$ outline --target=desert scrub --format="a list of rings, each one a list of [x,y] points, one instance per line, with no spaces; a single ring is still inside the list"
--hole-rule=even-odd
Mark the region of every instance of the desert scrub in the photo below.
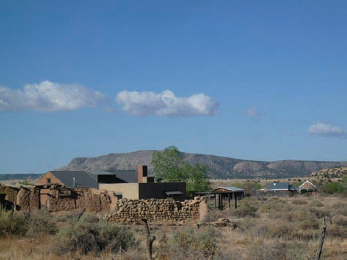
[[[312,207],[323,207],[324,205],[322,202],[318,201],[312,201],[309,205]]]
[[[300,229],[305,230],[315,229],[319,229],[319,224],[316,219],[311,219],[313,218],[305,220],[304,221],[300,221],[299,226]]]
[[[112,252],[125,251],[133,247],[137,247],[140,243],[136,241],[134,234],[124,227],[121,227],[115,223],[109,223],[105,221],[95,222],[97,223],[89,222],[85,219],[82,219],[69,224],[61,229],[57,235],[57,246],[58,254],[62,254],[62,252],[70,252],[72,253],[77,251],[83,254],[87,254],[92,251],[96,256],[99,252],[104,251]]]
[[[197,233],[194,229],[191,229],[187,231],[177,232],[174,236],[174,243],[185,252],[187,252],[190,250],[203,252],[203,254],[205,257],[209,256],[213,256],[216,250],[217,246],[216,240],[213,235],[211,229],[207,229],[206,231]]]
[[[240,217],[238,218],[246,217],[250,217],[254,218],[258,216],[257,215],[256,213],[258,209],[258,207],[249,203],[246,203],[242,205],[234,211],[231,213],[235,216]]]
[[[315,256],[315,252],[310,249],[305,243],[284,241],[285,240],[265,240],[261,239],[252,243],[251,242],[247,248],[248,258],[249,259],[259,260],[264,259],[311,259]]]
[[[301,199],[296,199],[291,202],[295,205],[306,205],[309,203],[305,200]]]
[[[231,214],[232,216],[232,211],[234,211],[234,209],[229,209],[227,208],[223,210],[216,209],[214,210],[209,210],[207,214],[203,220],[201,221],[204,223],[212,222],[216,221],[221,218],[230,218]]]
[[[37,236],[45,234],[55,234],[57,230],[56,221],[55,223],[55,218],[46,211],[38,210],[32,212],[27,214],[28,228],[26,234],[26,235],[31,237],[33,236]]]
[[[22,212],[16,212],[8,211],[0,209],[0,237],[5,237],[11,234],[14,235],[25,235],[28,229],[28,221]],[[13,213],[12,219],[11,221],[11,216]]]
[[[216,236],[211,228],[197,230],[192,228],[187,229],[189,230],[175,232],[171,238],[168,238],[165,233],[159,240],[159,246],[154,250],[156,255],[160,259],[210,259],[217,254],[218,254],[218,250]]]

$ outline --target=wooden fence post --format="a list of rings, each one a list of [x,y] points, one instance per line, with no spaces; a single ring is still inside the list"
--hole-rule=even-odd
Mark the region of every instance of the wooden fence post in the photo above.
[[[324,216],[323,218],[323,226],[322,233],[320,238],[319,247],[317,253],[316,260],[319,260],[321,257],[324,241],[325,236],[326,232],[326,221]]]
[[[77,220],[78,222],[84,213],[85,213],[86,209],[85,207],[80,214],[79,212],[79,214]]]
[[[156,238],[155,236],[151,236],[148,224],[147,219],[143,219],[145,218],[141,219],[144,223],[146,227],[147,241],[146,246],[147,244],[147,256],[148,260],[152,260],[152,250],[153,242],[154,242]]]

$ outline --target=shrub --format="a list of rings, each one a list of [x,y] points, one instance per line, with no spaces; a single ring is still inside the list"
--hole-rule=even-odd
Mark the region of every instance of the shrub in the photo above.
[[[98,238],[98,244],[100,249],[105,249],[106,251],[113,252],[117,251],[121,249],[126,251],[133,247],[137,247],[139,245],[139,241],[136,241],[134,234],[124,227],[120,227],[115,223],[109,223],[106,221],[101,221],[96,225],[99,231]]]
[[[16,235],[25,235],[28,229],[28,221],[25,217],[21,212],[13,212],[12,221],[11,220],[11,216],[12,212],[0,209],[0,237],[5,237],[11,234]]]
[[[331,237],[338,237],[345,238],[346,234],[345,232],[346,232],[344,228],[336,224],[329,224],[329,226],[327,228],[327,235]]]
[[[324,205],[322,202],[318,201],[312,201],[310,204],[310,206],[315,207],[323,207]]]
[[[334,216],[333,219],[333,223],[339,226],[347,226],[347,217],[342,215],[336,215],[338,216]]]
[[[252,218],[256,217],[256,213],[258,209],[258,207],[248,204],[250,203],[245,203],[245,204],[238,208],[234,212],[234,214],[238,217],[252,217]]]
[[[322,188],[323,192],[331,194],[338,193],[342,193],[344,190],[343,186],[341,185],[343,184],[337,183],[329,183],[325,185]]]
[[[265,243],[265,241],[261,240],[260,240],[253,243],[248,247],[248,253],[249,259],[285,259],[285,250],[284,250],[286,245],[284,243],[275,241],[270,244],[271,243]]]
[[[28,229],[26,233],[27,236],[36,236],[44,234],[53,234],[57,231],[57,227],[55,222],[52,216],[46,211],[40,211],[39,210],[31,212],[28,218]]]
[[[65,252],[69,252],[73,253],[77,251],[81,252],[82,254],[86,254],[92,251],[96,256],[100,251],[105,250],[115,252],[122,250],[127,250],[132,247],[137,247],[139,243],[136,240],[133,233],[128,231],[126,228],[118,226],[116,223],[109,223],[105,221],[101,221],[96,223],[91,223],[82,218],[80,221],[72,223],[62,228],[59,232],[57,242],[58,253]]]
[[[315,229],[319,229],[319,225],[317,221],[312,219],[306,219],[308,220],[301,221],[299,224],[299,228],[303,230]]]
[[[175,243],[179,249],[183,251],[186,256],[190,253],[196,254],[201,252],[204,257],[212,257],[215,255],[217,248],[217,242],[215,237],[212,233],[212,229],[207,229],[206,231],[198,233],[193,229],[189,230],[175,233],[173,238]]]
[[[296,205],[304,205],[308,204],[308,202],[304,200],[296,199],[297,200],[293,200],[292,203]]]
[[[310,250],[309,246],[304,243],[296,242],[291,242],[279,240],[259,240],[252,243],[247,247],[248,251],[248,259],[253,259],[257,260],[264,259],[312,259],[315,255],[315,251]]]

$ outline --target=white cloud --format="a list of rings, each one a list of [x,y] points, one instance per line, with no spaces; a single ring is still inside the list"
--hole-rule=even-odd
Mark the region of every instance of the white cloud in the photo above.
[[[118,93],[116,99],[118,104],[122,105],[123,110],[133,115],[140,116],[150,115],[163,116],[198,116],[202,115],[207,116],[218,114],[218,103],[210,97],[203,94],[197,94],[187,97],[176,97],[172,91],[167,90],[160,93],[151,92],[123,91]]]
[[[0,86],[0,111],[13,111],[24,110],[47,111],[63,111],[76,110],[85,107],[94,107],[107,99],[103,94],[97,91],[93,91],[82,85],[74,84],[61,84],[48,81],[44,81],[38,84],[29,84],[24,86],[23,90],[12,90],[6,87]]]
[[[346,131],[344,131],[341,127],[333,126],[332,126],[328,124],[321,123],[317,123],[317,124],[312,125],[308,128],[308,132],[311,136],[312,135],[327,137],[342,137],[346,136]]]

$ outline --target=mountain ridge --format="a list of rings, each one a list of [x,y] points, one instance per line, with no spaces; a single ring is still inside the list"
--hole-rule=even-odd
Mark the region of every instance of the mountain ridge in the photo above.
[[[347,162],[325,161],[288,160],[268,161],[246,160],[214,155],[199,154],[182,152],[183,159],[191,164],[198,163],[210,166],[209,167],[208,175],[212,178],[226,179],[239,178],[287,178],[301,176],[308,176],[313,172],[328,168],[347,166]],[[136,169],[138,165],[147,165],[151,174],[154,168],[151,163],[152,155],[155,150],[141,150],[128,153],[112,153],[95,157],[79,157],[72,159],[68,165],[59,168],[56,170],[132,170]]]

